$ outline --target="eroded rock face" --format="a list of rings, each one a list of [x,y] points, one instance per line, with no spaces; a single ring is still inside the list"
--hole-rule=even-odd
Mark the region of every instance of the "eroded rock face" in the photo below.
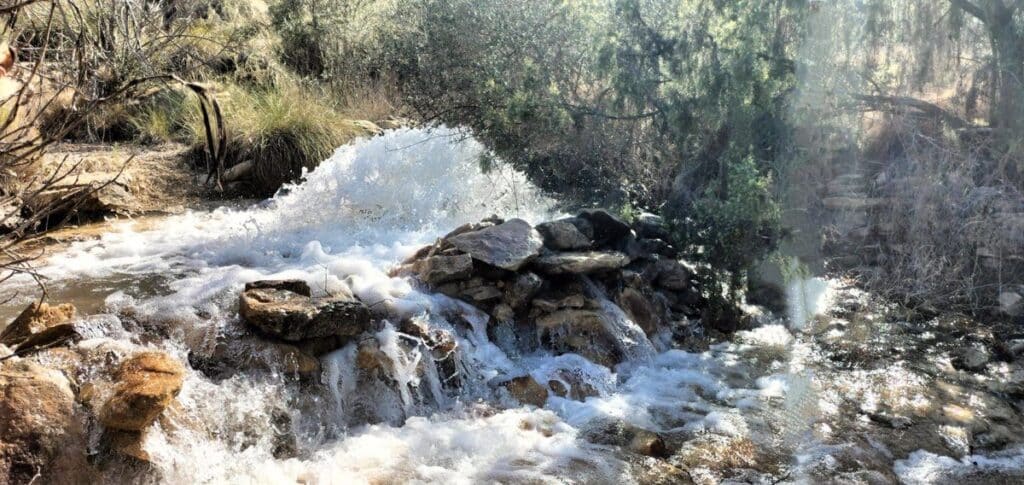
[[[287,281],[270,284],[266,282],[249,283],[240,298],[239,313],[248,325],[269,336],[291,342],[330,337],[349,337],[357,335],[368,329],[372,320],[368,307],[353,297],[343,296],[324,298],[310,298],[308,285],[300,281]]]
[[[76,309],[72,304],[64,304],[53,306],[45,303],[32,303],[13,321],[0,334],[0,343],[9,347],[16,347],[32,336],[51,328],[69,322],[75,317]]]
[[[496,267],[511,271],[516,271],[537,256],[543,244],[540,234],[528,223],[520,219],[513,219],[500,224],[484,228],[479,230],[466,232],[447,238],[447,241],[457,249],[469,255],[475,259]]]
[[[117,372],[114,392],[103,405],[99,415],[101,423],[107,428],[128,431],[142,431],[150,426],[172,402],[180,391],[185,378],[185,370],[181,363],[168,355],[160,352],[143,352],[134,355],[122,362]]]
[[[24,361],[5,363],[0,369],[0,443],[0,483],[28,483],[37,473],[46,471],[57,457],[82,440],[83,431],[74,415],[75,397],[68,379],[61,372]]]

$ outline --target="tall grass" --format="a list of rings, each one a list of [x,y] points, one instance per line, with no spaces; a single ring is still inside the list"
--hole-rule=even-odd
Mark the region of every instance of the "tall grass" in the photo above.
[[[312,169],[331,154],[335,148],[366,132],[342,113],[332,99],[315,87],[308,86],[296,81],[284,81],[272,87],[250,88],[231,84],[218,94],[223,106],[228,135],[226,162],[228,166],[249,161],[254,165],[250,189],[257,195],[270,195],[283,183],[296,179],[304,169]],[[184,140],[196,147],[202,147],[205,135],[202,119],[197,107],[184,112]],[[159,130],[166,122],[152,124],[153,129]]]

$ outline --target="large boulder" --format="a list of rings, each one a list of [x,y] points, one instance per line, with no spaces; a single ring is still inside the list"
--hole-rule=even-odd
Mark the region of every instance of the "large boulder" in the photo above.
[[[575,218],[571,218],[543,223],[536,226],[537,231],[543,236],[545,246],[554,250],[571,250],[586,249],[590,247],[591,243],[591,239],[578,229],[578,223],[574,223]]]
[[[115,376],[116,382],[113,393],[102,406],[99,415],[100,421],[106,428],[127,431],[141,431],[149,427],[173,401],[181,390],[184,381],[185,370],[181,363],[163,352],[143,352],[134,355],[122,362]]]
[[[13,321],[0,333],[0,343],[9,347],[16,347],[32,336],[46,330],[69,322],[74,318],[76,310],[72,304],[64,304],[53,306],[45,303],[32,303]]]
[[[611,271],[623,268],[629,264],[632,260],[625,254],[617,252],[586,251],[588,252],[574,252],[552,253],[544,255],[534,261],[534,265],[540,272],[553,275],[578,274],[591,274]]]
[[[37,473],[44,473],[53,468],[54,460],[63,453],[76,454],[75,445],[84,445],[83,431],[74,414],[75,397],[68,380],[61,372],[26,361],[7,361],[0,369],[0,448],[0,483],[29,483]],[[84,446],[76,453],[84,457]]]
[[[270,336],[293,342],[330,337],[352,337],[368,329],[371,324],[371,315],[367,306],[355,298],[347,295],[324,298],[312,298],[307,285],[300,280],[270,283],[258,282],[247,284],[240,298],[239,313],[248,325]]]
[[[516,271],[537,256],[544,243],[540,235],[528,222],[519,219],[513,219],[503,223],[474,231],[465,232],[448,238],[447,242],[462,252],[469,254],[472,258],[496,267],[511,271]]]
[[[613,243],[629,235],[632,231],[629,225],[616,216],[603,209],[588,209],[581,212],[578,217],[590,223],[593,229],[593,238],[596,245],[601,246]]]

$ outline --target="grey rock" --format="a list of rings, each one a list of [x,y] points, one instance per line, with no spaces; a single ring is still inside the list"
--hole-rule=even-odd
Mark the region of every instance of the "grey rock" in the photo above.
[[[474,259],[510,271],[516,271],[537,256],[543,244],[540,234],[528,223],[520,219],[512,219],[504,223],[474,231],[466,232],[449,238],[448,242],[461,251],[468,254]]]
[[[983,370],[991,358],[990,354],[987,348],[980,344],[971,344],[959,349],[954,357],[953,362],[954,366],[958,368],[970,371],[978,371]]]
[[[558,250],[572,250],[589,248],[591,244],[590,238],[580,231],[576,224],[570,219],[564,219],[540,224],[535,227],[543,237],[545,246],[551,249]]]
[[[633,224],[633,228],[636,232],[639,238],[668,240],[669,236],[668,227],[663,218],[657,215],[648,213],[642,213],[636,219]]]
[[[616,241],[632,233],[630,226],[620,219],[603,209],[588,209],[581,212],[578,217],[589,222],[593,227],[593,238],[596,245],[605,245]]]
[[[444,255],[430,256],[416,262],[414,268],[420,280],[432,287],[444,283],[467,279],[473,274],[472,257],[467,254],[457,254],[455,255]]]
[[[689,281],[691,276],[690,272],[684,265],[677,261],[668,259],[658,260],[655,266],[657,274],[655,282],[657,286],[672,291],[681,291],[686,290],[689,286]]]
[[[518,275],[513,283],[507,287],[506,294],[506,301],[511,308],[517,310],[526,307],[537,294],[543,285],[543,281],[539,276],[532,272],[525,272]]]

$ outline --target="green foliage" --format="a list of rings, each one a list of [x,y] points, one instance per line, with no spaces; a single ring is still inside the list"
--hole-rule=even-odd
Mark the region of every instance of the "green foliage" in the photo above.
[[[729,194],[723,198],[708,188],[709,192],[695,202],[688,220],[678,222],[678,239],[690,249],[691,254],[699,254],[701,259],[712,262],[720,269],[732,272],[738,277],[747,268],[761,260],[774,250],[779,239],[780,211],[772,196],[771,189],[771,179],[759,170],[754,159],[748,156],[729,165],[728,181]]]

